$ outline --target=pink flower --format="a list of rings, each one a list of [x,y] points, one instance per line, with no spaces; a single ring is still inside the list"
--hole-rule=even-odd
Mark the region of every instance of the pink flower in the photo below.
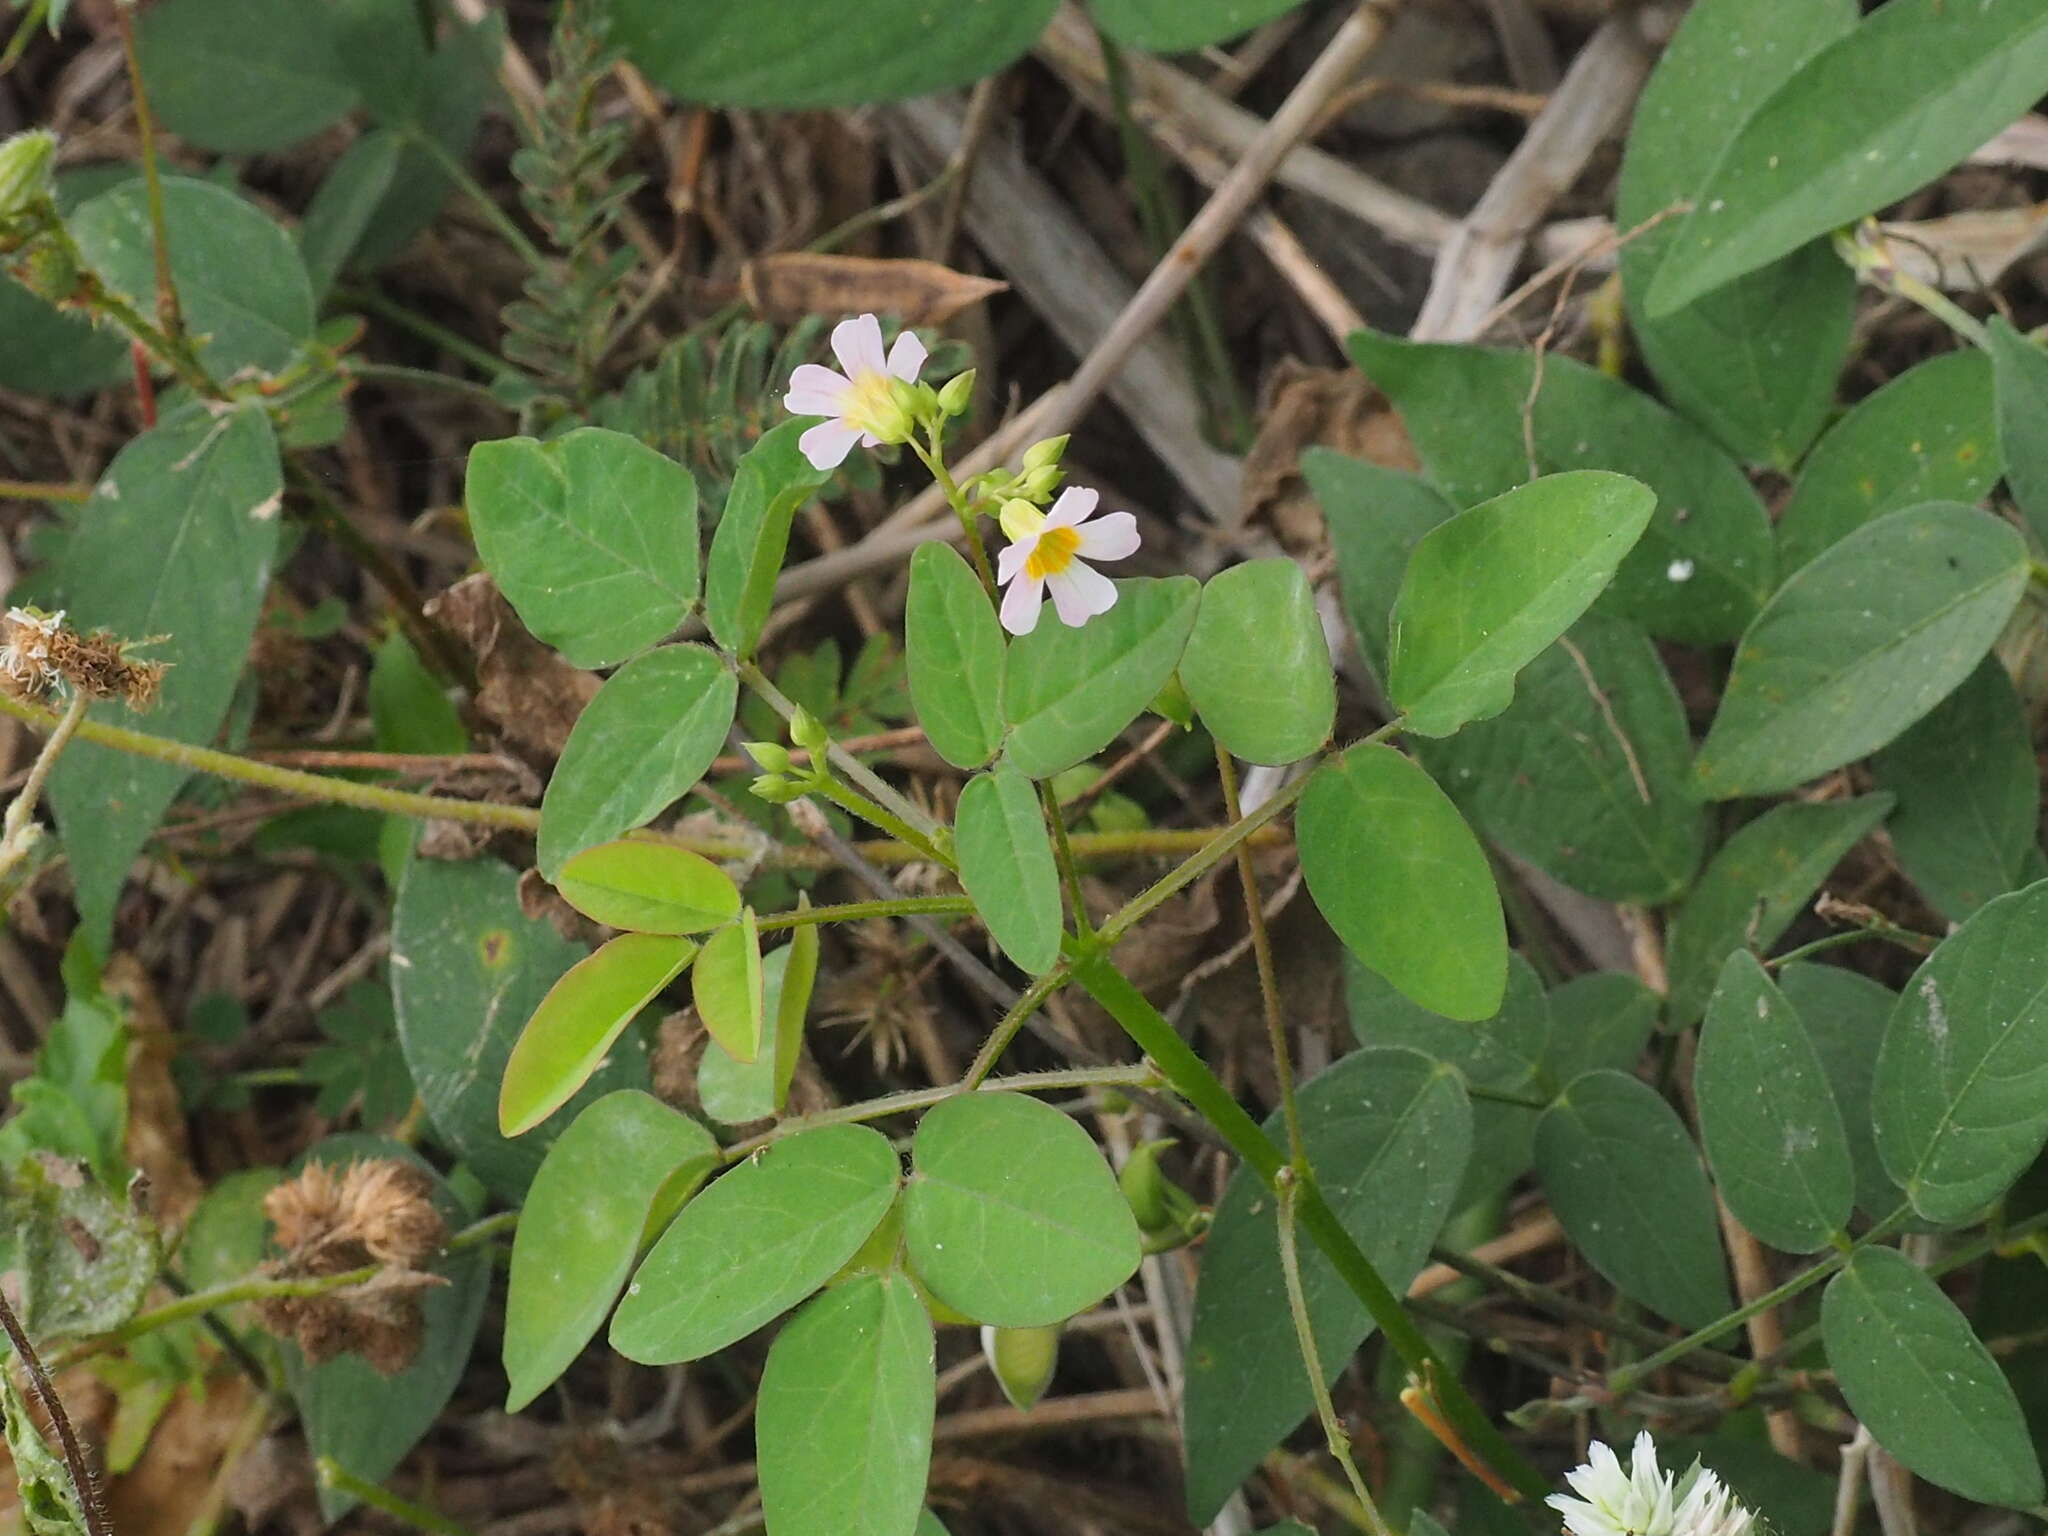
[[[1135,519],[1128,511],[1109,514],[1084,527],[1096,508],[1100,493],[1092,489],[1071,486],[1060,494],[1046,514],[1020,498],[1005,503],[998,519],[1010,542],[998,558],[998,579],[1008,586],[999,611],[1003,627],[1016,636],[1030,633],[1036,626],[1045,593],[1049,591],[1061,622],[1080,628],[1091,617],[1108,611],[1118,599],[1116,585],[1082,560],[1111,561],[1123,559],[1136,551],[1140,542]]]
[[[784,404],[793,415],[829,417],[801,434],[798,445],[814,468],[822,471],[839,467],[857,441],[867,447],[908,440],[914,424],[895,396],[895,381],[915,383],[928,351],[910,330],[900,333],[885,358],[879,322],[874,314],[864,314],[838,323],[831,335],[831,346],[845,374],[817,364],[802,364],[793,371]]]

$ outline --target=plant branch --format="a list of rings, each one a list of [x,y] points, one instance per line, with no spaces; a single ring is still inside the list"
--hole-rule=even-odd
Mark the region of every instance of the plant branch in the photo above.
[[[1296,1098],[1295,1079],[1268,930],[1249,848],[1240,840],[1234,851],[1245,904],[1248,930],[1259,981],[1264,1018],[1287,1139],[1290,1164],[1298,1171],[1306,1171],[1307,1159]],[[1229,751],[1217,742],[1215,752],[1226,818],[1233,826],[1242,819],[1235,764]],[[1290,1211],[1284,1222],[1292,1240],[1291,1196],[1282,1196]],[[1347,1471],[1356,1477],[1347,1460]]]
[[[169,239],[153,117],[136,44],[131,5],[118,3],[113,7],[136,115],[140,159],[145,181],[147,206],[152,234],[156,292],[155,299],[157,323],[173,346],[181,346],[185,338],[183,318],[171,268]]]
[[[8,807],[0,827],[0,889],[4,889],[10,872],[30,853],[41,831],[32,818],[49,774],[84,719],[91,697],[81,688],[74,687],[65,710],[45,740],[20,790]]]
[[[57,1392],[10,1303],[0,1288],[0,1323],[23,1366],[30,1392],[49,1421],[58,1438],[62,1456],[89,1536],[112,1536],[110,1523],[95,1477]]]

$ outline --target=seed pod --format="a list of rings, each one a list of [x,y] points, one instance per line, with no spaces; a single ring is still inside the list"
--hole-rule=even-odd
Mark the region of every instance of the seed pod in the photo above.
[[[981,1330],[982,1349],[996,1378],[1009,1401],[1020,1410],[1029,1410],[1039,1399],[1050,1384],[1057,1365],[1060,1330],[1058,1325],[1035,1327],[997,1327],[984,1325]]]

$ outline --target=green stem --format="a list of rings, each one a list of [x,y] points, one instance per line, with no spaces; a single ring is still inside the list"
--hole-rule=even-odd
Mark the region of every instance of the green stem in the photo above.
[[[346,1470],[332,1457],[322,1455],[315,1460],[316,1475],[321,1486],[347,1495],[404,1523],[437,1536],[472,1536],[467,1528],[435,1510],[403,1498]]]
[[[83,721],[90,699],[84,690],[73,685],[72,695],[62,716],[45,740],[19,792],[8,807],[0,827],[0,888],[4,888],[8,875],[28,855],[40,833],[32,818],[49,774]]]
[[[963,896],[933,896],[852,902],[800,908],[757,918],[757,930],[764,933],[811,924],[863,921],[871,919],[917,916],[968,916],[975,912],[973,901]]]
[[[958,872],[955,861],[910,825],[827,773],[814,773],[806,782],[812,791],[825,797],[852,815],[867,822],[918,851],[920,855],[948,870]]]
[[[1036,979],[1016,1000],[985,1041],[958,1085],[961,1090],[976,1088],[986,1080],[1017,1033],[1044,1002],[1072,976],[1072,959],[1064,956],[1051,970]]]
[[[538,272],[550,269],[549,261],[457,157],[431,133],[408,129],[404,135],[410,143],[424,151],[442,172],[476,207],[531,269]]]
[[[152,236],[157,321],[165,336],[174,347],[184,340],[183,319],[173,278],[167,225],[154,123],[143,70],[139,60],[130,5],[116,3],[114,10],[136,117],[139,154],[144,178],[147,210]]]
[[[944,461],[937,428],[930,430],[928,446],[912,438],[907,444],[930,472],[961,524],[977,574],[993,601],[997,592],[997,585],[975,515]]]
[[[1260,986],[1263,1014],[1287,1138],[1290,1164],[1298,1173],[1307,1170],[1307,1158],[1296,1097],[1294,1074],[1274,963],[1255,871],[1249,850],[1240,840],[1234,852],[1246,911],[1246,920]],[[1226,819],[1234,825],[1242,819],[1235,764],[1230,752],[1219,741],[1214,747]],[[1291,1234],[1291,1204],[1287,1223]]]
[[[345,365],[345,372],[353,377],[369,381],[409,385],[460,395],[502,410],[508,409],[487,386],[431,370],[352,359]]]
[[[339,302],[371,312],[460,358],[488,377],[504,375],[519,376],[519,371],[475,342],[368,289],[338,287],[332,292]]]
[[[1846,931],[1825,936],[1761,962],[1766,969],[1776,970],[1815,954],[1866,940],[1882,940],[1921,955],[1929,954],[1940,943],[1938,939],[1894,924],[1873,913],[1874,920]]]
[[[91,498],[93,486],[54,482],[28,482],[0,479],[0,500],[41,501],[72,503],[83,503]]]
[[[1074,858],[1066,819],[1049,779],[1039,785],[1043,810],[1052,832],[1056,862],[1068,893],[1074,932],[1084,942],[1092,938],[1093,930],[1088,916],[1078,868]]]

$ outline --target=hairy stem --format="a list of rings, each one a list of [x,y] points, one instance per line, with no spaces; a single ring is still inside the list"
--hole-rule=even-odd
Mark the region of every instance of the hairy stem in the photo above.
[[[408,1525],[436,1536],[470,1536],[468,1529],[440,1512],[401,1497],[348,1471],[330,1456],[319,1456],[314,1463],[320,1486],[346,1494]]]
[[[48,776],[85,717],[90,700],[84,690],[74,687],[66,709],[44,742],[19,792],[9,805],[0,826],[0,888],[4,888],[7,878],[30,852],[41,832],[32,819]]]
[[[130,4],[115,4],[114,11],[135,110],[141,162],[152,234],[156,292],[155,299],[157,322],[173,346],[182,345],[185,336],[183,319],[171,269],[170,249],[153,115],[137,50]]]
[[[110,1524],[95,1477],[57,1392],[10,1303],[0,1288],[0,1323],[23,1366],[30,1394],[42,1410],[58,1439],[61,1452],[89,1536],[112,1536]]]

